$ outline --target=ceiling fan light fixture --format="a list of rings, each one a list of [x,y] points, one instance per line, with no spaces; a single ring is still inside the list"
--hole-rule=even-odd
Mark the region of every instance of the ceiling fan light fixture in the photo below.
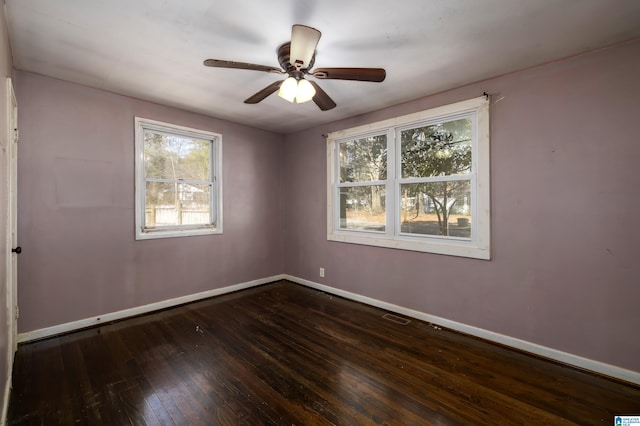
[[[311,83],[305,79],[299,79],[297,86],[296,103],[303,103],[312,100],[316,93],[315,89]]]
[[[305,79],[298,80],[294,77],[290,77],[283,81],[278,92],[278,96],[292,103],[304,103],[312,100],[316,93],[316,90],[310,82]]]
[[[292,103],[294,103],[297,93],[298,82],[294,77],[290,77],[284,80],[279,89],[278,96]]]

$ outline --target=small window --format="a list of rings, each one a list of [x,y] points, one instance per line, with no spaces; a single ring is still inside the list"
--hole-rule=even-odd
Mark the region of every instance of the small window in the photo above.
[[[222,233],[221,215],[222,211],[220,171],[221,167],[221,135],[209,132],[136,117],[135,121],[136,129],[136,239],[162,238]]]
[[[330,134],[328,140],[328,240],[486,259],[490,259],[489,168],[489,121],[488,100],[483,97]]]

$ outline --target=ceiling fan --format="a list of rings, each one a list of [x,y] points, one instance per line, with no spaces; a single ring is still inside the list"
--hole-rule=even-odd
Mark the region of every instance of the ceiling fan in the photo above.
[[[208,59],[203,62],[205,66],[225,68],[243,69],[273,73],[290,76],[284,80],[276,81],[243,101],[248,104],[256,104],[278,90],[279,96],[291,102],[302,103],[312,100],[321,110],[325,111],[334,108],[336,104],[327,93],[323,91],[316,82],[307,80],[304,76],[309,76],[319,79],[328,79],[382,82],[386,76],[386,71],[381,68],[318,68],[311,70],[315,60],[315,50],[321,36],[321,32],[314,28],[303,25],[293,25],[291,41],[283,44],[277,49],[278,61],[282,68],[255,64],[215,59]]]

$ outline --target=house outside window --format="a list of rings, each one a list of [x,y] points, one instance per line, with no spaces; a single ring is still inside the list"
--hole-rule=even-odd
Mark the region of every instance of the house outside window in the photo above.
[[[485,259],[490,259],[489,101],[485,96],[380,122],[332,133],[328,137],[327,161],[328,167],[328,240],[369,245]]]
[[[221,164],[221,134],[135,117],[136,169],[136,239],[162,238],[201,235],[222,233]]]

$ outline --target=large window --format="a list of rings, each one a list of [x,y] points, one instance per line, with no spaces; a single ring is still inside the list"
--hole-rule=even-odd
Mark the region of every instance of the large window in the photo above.
[[[188,128],[141,118],[135,118],[136,130],[135,138],[136,146],[136,239],[160,238],[222,233],[221,213],[222,213],[220,168],[221,162],[221,136],[215,133]]]
[[[487,98],[482,97],[356,128],[332,133],[328,138],[328,240],[486,259],[490,259],[489,124],[489,104]]]

